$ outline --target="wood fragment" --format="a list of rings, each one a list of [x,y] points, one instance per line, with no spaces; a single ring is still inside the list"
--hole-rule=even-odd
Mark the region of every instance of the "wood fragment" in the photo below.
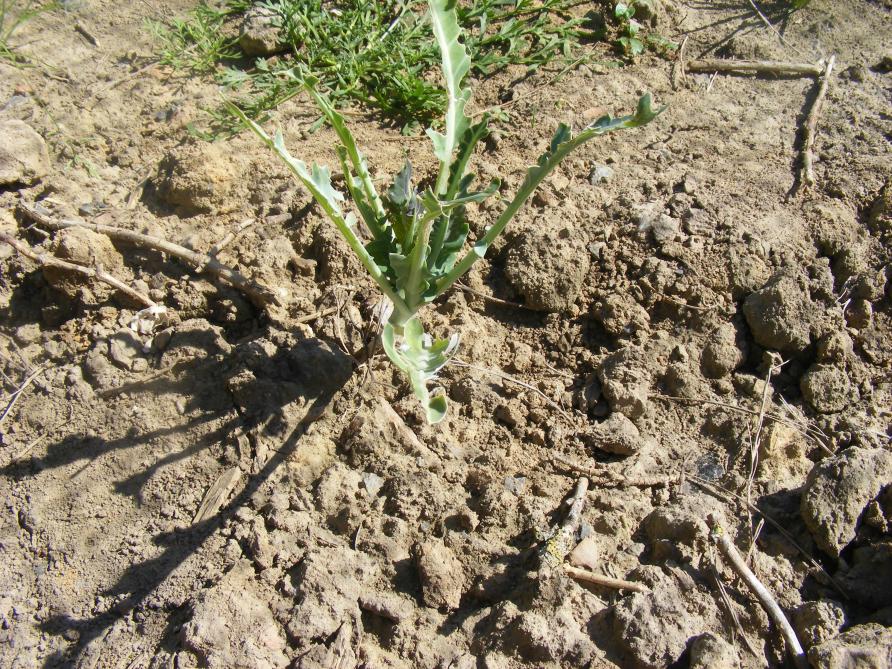
[[[236,228],[225,235],[224,238],[214,245],[207,253],[207,259],[209,260],[216,257],[220,252],[239,237],[254,224],[254,219],[246,219],[239,224]],[[196,273],[202,273],[205,268],[204,266],[196,267]]]
[[[230,493],[242,476],[242,470],[237,466],[229,469],[222,473],[210,487],[206,493],[201,503],[192,520],[193,525],[204,521],[214,516],[220,509],[226,501]]]
[[[106,235],[110,238],[131,243],[156,250],[181,259],[194,268],[198,268],[223,280],[244,294],[259,308],[263,308],[270,304],[282,305],[280,298],[271,290],[248,279],[238,272],[214,259],[163,239],[107,225],[90,223],[78,220],[56,220],[21,200],[16,208],[22,215],[38,224],[53,230],[59,230],[74,227],[83,227]]]
[[[802,167],[800,175],[799,187],[809,188],[814,186],[816,182],[814,174],[813,161],[814,146],[818,121],[829,84],[835,62],[835,54],[829,58],[824,70],[820,85],[811,108],[808,114],[803,130],[801,163]]]
[[[564,567],[565,572],[574,579],[588,583],[610,588],[621,590],[626,590],[638,593],[646,593],[651,590],[642,584],[620,579],[604,576],[588,570],[565,564]]]
[[[686,72],[716,72],[746,74],[767,74],[779,76],[803,76],[818,77],[824,72],[824,68],[807,63],[802,63],[775,61],[752,61],[729,59],[700,59],[688,61],[685,66]]]
[[[669,480],[665,477],[646,477],[632,478],[604,468],[584,465],[555,452],[552,457],[553,462],[588,477],[591,484],[600,487],[624,487],[657,488],[669,487]]]
[[[749,568],[740,553],[714,517],[710,514],[707,518],[707,523],[711,531],[711,536],[719,550],[734,570],[752,591],[771,619],[780,630],[786,642],[788,651],[792,657],[797,669],[808,669],[808,661],[794,630],[783,612],[772,595]]]
[[[147,296],[132,288],[99,267],[90,267],[65,261],[45,253],[38,253],[26,244],[6,233],[0,233],[0,241],[7,243],[19,253],[35,262],[42,267],[53,267],[82,274],[88,277],[107,284],[147,307],[153,307],[157,304]]]
[[[589,480],[585,477],[581,477],[578,481],[572,497],[568,500],[569,510],[562,524],[554,526],[549,533],[549,536],[543,544],[539,552],[540,560],[540,575],[562,565],[566,557],[576,545],[576,538],[581,522],[582,514],[589,486]]]
[[[100,44],[97,38],[92,34],[80,23],[75,23],[74,27],[75,31],[82,35],[93,47],[99,48]]]

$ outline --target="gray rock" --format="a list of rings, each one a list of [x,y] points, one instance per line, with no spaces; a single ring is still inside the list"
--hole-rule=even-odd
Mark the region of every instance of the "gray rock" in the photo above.
[[[589,176],[589,180],[592,185],[609,182],[614,177],[614,170],[610,167],[606,165],[595,165],[591,171]]]
[[[253,6],[245,14],[239,37],[239,46],[248,56],[267,56],[288,51],[288,44],[282,41],[281,20],[277,12],[269,8],[260,6]]]
[[[807,478],[801,501],[801,514],[806,525],[821,550],[834,557],[855,538],[859,520],[865,508],[892,479],[892,452],[879,448],[866,448],[852,447],[815,465]]]
[[[807,283],[803,277],[796,277],[781,273],[772,277],[764,287],[748,296],[744,302],[743,311],[754,338],[758,344],[767,348],[788,352],[802,352],[811,342],[811,327],[817,307],[811,300]]]
[[[854,626],[835,638],[808,649],[808,659],[813,669],[887,669],[892,666],[892,629],[875,623]]]
[[[838,413],[857,400],[858,394],[857,388],[851,384],[847,373],[837,365],[815,364],[810,367],[800,379],[800,389],[805,400],[814,410],[820,413]]]
[[[132,331],[128,329],[121,329],[109,338],[109,356],[114,364],[123,369],[129,370],[133,368],[135,359],[140,357],[142,353],[142,344]]]
[[[50,169],[50,160],[45,142],[42,137],[23,121],[13,119],[0,122],[0,186],[19,184],[28,185],[46,176]]]

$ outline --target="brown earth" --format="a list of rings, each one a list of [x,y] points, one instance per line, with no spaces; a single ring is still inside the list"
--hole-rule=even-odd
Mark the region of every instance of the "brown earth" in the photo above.
[[[892,661],[892,451],[890,447],[892,287],[891,5],[886,1],[847,3],[818,0],[788,16],[780,3],[761,3],[783,40],[743,2],[660,1],[657,28],[695,57],[811,61],[838,58],[816,137],[816,187],[797,190],[801,127],[818,87],[814,79],[681,74],[677,60],[646,56],[623,68],[581,68],[552,83],[553,73],[478,82],[475,109],[510,99],[511,119],[475,158],[482,177],[502,176],[515,187],[560,120],[582,125],[605,109],[625,114],[645,89],[670,109],[650,126],[590,143],[560,167],[466,283],[423,313],[429,332],[462,334],[461,361],[442,374],[451,412],[440,426],[428,427],[405,381],[382,355],[361,366],[350,356],[373,337],[378,296],[349,251],[274,157],[247,133],[209,146],[190,138],[185,127],[218,101],[213,85],[150,65],[156,48],[144,22],[187,11],[180,3],[87,1],[32,19],[15,35],[34,67],[0,66],[0,230],[68,261],[97,264],[168,308],[172,321],[143,334],[128,327],[140,307],[108,286],[36,265],[0,243],[0,353],[4,393],[0,443],[0,665],[8,667],[731,667],[782,666],[784,642],[754,598],[716,554],[704,519],[713,513],[744,552],[753,545],[751,565],[791,619],[814,667],[889,666]],[[163,254],[81,231],[43,234],[15,209],[21,198],[56,218],[75,218],[150,233],[205,252],[247,218],[255,221],[218,258],[275,291],[282,305],[261,308],[240,292]],[[606,576],[636,581],[649,592],[632,593],[587,585],[539,567],[538,549],[580,478],[555,456],[598,468],[583,511],[584,564]],[[421,174],[434,168],[425,138],[403,138],[361,113],[350,117],[377,177],[395,173],[407,149]],[[332,131],[305,132],[316,116],[301,98],[273,113],[294,155],[335,165]],[[498,211],[497,204],[475,213],[477,233]]]

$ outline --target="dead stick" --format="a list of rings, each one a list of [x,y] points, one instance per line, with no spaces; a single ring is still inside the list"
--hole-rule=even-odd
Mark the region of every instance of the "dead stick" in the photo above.
[[[585,477],[581,477],[578,482],[574,493],[568,502],[570,508],[564,521],[560,526],[555,526],[540,550],[540,558],[541,562],[540,573],[559,567],[564,561],[567,555],[576,543],[576,534],[580,524],[589,485],[589,480]]]
[[[604,576],[588,570],[575,567],[565,564],[564,569],[568,575],[577,580],[606,587],[640,593],[646,593],[650,591],[646,586],[633,582]]]
[[[775,61],[750,61],[727,59],[702,59],[688,61],[685,66],[686,72],[719,72],[765,74],[771,74],[781,76],[807,76],[818,77],[825,71],[819,66],[806,63],[799,63]]]
[[[311,322],[323,317],[330,315],[339,311],[338,307],[329,307],[297,318],[292,322],[300,324]]]
[[[591,478],[591,483],[601,486],[611,486],[616,487],[621,486],[647,488],[657,488],[668,487],[668,479],[658,477],[644,478],[631,478],[610,470],[584,465],[557,453],[552,455],[553,462]]]
[[[238,272],[214,259],[163,239],[111,226],[74,220],[55,220],[22,201],[18,205],[18,211],[28,218],[45,227],[56,230],[74,227],[83,227],[106,235],[110,238],[128,242],[160,251],[183,260],[192,266],[198,268],[222,279],[249,297],[255,305],[261,308],[271,303],[281,305],[281,300],[270,290],[251,281]]]
[[[710,515],[707,519],[707,523],[710,528],[712,538],[733,569],[753,592],[774,623],[779,627],[788,647],[788,651],[793,658],[797,669],[808,669],[808,662],[801,645],[792,627],[772,595],[748,567],[737,549],[714,517]]]
[[[800,179],[800,185],[806,187],[812,187],[815,183],[813,167],[813,153],[818,121],[822,106],[828,87],[829,82],[835,62],[835,55],[830,57],[823,72],[822,80],[813,104],[809,112],[803,131],[802,168]]]
[[[215,258],[223,249],[234,241],[244,233],[249,228],[254,224],[254,219],[246,219],[239,224],[235,230],[231,231],[220,241],[211,247],[207,254],[208,258]],[[203,267],[196,268],[196,272],[200,273],[204,271]]]
[[[65,270],[79,273],[107,284],[124,293],[134,300],[148,307],[156,306],[156,303],[147,296],[132,288],[99,267],[90,267],[68,262],[43,253],[38,253],[19,240],[5,233],[0,233],[0,240],[8,244],[21,254],[37,263],[42,267],[54,267]]]

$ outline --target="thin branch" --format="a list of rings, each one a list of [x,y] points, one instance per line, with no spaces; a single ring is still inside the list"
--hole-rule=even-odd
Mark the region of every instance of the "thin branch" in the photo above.
[[[803,130],[801,163],[802,167],[800,175],[800,186],[810,188],[816,184],[813,167],[813,153],[818,121],[835,62],[835,54],[829,58],[823,73],[822,80],[813,104],[810,110]]]
[[[246,295],[257,306],[262,308],[269,304],[283,305],[280,298],[271,290],[248,279],[238,272],[205,254],[198,253],[179,245],[160,238],[106,225],[96,224],[73,220],[56,220],[38,211],[32,206],[20,200],[17,208],[22,215],[42,226],[55,230],[77,227],[89,229],[106,235],[110,238],[128,242],[141,246],[157,250],[183,260],[194,268],[198,268],[223,280]]]
[[[158,306],[147,296],[132,288],[99,267],[91,267],[80,265],[62,260],[44,253],[37,253],[26,244],[6,233],[0,233],[0,241],[7,243],[22,255],[34,261],[42,267],[53,267],[82,274],[111,286],[117,290],[122,292],[132,299],[148,307]]]
[[[565,564],[564,569],[568,575],[577,580],[601,586],[622,590],[626,590],[638,593],[646,593],[650,590],[644,585],[626,580],[607,577],[590,571]]]
[[[548,538],[544,543],[539,551],[540,561],[540,574],[556,568],[563,564],[565,559],[576,543],[576,535],[580,525],[583,510],[589,486],[589,480],[585,477],[581,477],[578,481],[573,495],[567,502],[570,508],[562,524],[554,526],[551,530]]]
[[[779,76],[800,76],[819,77],[824,71],[823,67],[806,63],[801,63],[774,61],[751,61],[728,59],[700,59],[688,61],[685,66],[686,72],[712,72],[758,74],[769,74]]]
[[[779,628],[786,642],[788,650],[793,659],[797,669],[808,669],[808,661],[794,630],[772,595],[747,566],[739,552],[714,517],[710,515],[707,519],[712,538],[720,551],[735,571],[752,591],[772,620]]]
[[[606,469],[584,465],[574,461],[558,453],[554,453],[551,457],[553,462],[566,468],[590,478],[592,484],[602,487],[629,487],[652,488],[663,488],[669,485],[668,479],[664,477],[632,478]]]

